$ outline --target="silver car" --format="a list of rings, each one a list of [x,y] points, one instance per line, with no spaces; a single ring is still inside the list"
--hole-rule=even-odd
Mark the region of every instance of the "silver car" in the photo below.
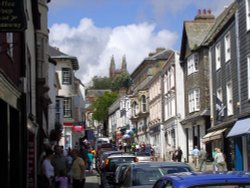
[[[121,177],[119,182],[115,182],[115,187],[144,187],[142,188],[152,187],[156,181],[164,175],[169,174],[181,172],[189,172],[193,171],[192,167],[185,163],[173,162],[143,162],[141,163],[133,163],[128,165],[124,171],[123,176]]]

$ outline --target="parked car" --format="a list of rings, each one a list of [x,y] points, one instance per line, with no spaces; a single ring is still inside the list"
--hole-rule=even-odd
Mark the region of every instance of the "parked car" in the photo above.
[[[123,175],[118,182],[113,182],[114,185],[115,183],[115,187],[143,187],[145,188],[149,187],[151,188],[157,180],[163,176],[163,175],[172,173],[181,172],[189,172],[193,171],[192,167],[185,163],[171,162],[141,162],[137,163],[130,163],[124,171]]]
[[[126,153],[122,153],[122,154],[113,155],[109,156],[105,159],[105,163],[103,167],[100,172],[101,186],[102,187],[113,187],[110,185],[109,178],[111,176],[113,176],[116,170],[117,166],[118,165],[122,163],[133,163],[137,160],[135,155]]]
[[[153,188],[216,188],[249,188],[250,186],[250,172],[215,172],[209,171],[211,172],[194,172],[178,173],[164,176],[157,180],[154,185]]]
[[[115,155],[123,154],[125,152],[121,151],[105,151],[103,152],[96,157],[96,168],[98,172],[100,172],[102,168],[103,165],[104,167],[105,161],[105,160],[108,156]]]
[[[154,156],[152,156],[150,152],[138,151],[139,152],[135,152],[136,157],[137,155],[138,162],[147,162],[154,161],[155,160]]]

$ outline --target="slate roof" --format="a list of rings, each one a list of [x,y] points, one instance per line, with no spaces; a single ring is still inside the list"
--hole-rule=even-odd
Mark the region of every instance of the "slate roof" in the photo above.
[[[234,2],[230,4],[228,8],[227,8],[217,17],[215,22],[213,26],[210,30],[206,37],[205,38],[203,42],[203,45],[209,45],[213,40],[219,33],[228,22],[229,20],[233,18],[238,8],[238,5],[236,1],[234,1]]]
[[[49,45],[48,52],[51,58],[54,59],[70,59],[72,61],[72,65],[74,70],[78,70],[79,68],[79,66],[77,58],[74,56],[70,56],[62,52],[57,48],[53,47]]]

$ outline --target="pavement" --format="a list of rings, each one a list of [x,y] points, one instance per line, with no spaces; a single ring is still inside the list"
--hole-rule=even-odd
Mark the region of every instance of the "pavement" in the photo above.
[[[99,175],[94,169],[93,172],[88,172],[87,170],[86,175],[86,179],[85,188],[99,188],[100,180]]]

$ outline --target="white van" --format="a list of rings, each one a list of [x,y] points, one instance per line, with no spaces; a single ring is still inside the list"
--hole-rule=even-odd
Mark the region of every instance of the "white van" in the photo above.
[[[105,144],[110,143],[110,141],[108,137],[97,137],[95,143],[95,149],[97,152],[98,146],[102,146],[100,145]]]

